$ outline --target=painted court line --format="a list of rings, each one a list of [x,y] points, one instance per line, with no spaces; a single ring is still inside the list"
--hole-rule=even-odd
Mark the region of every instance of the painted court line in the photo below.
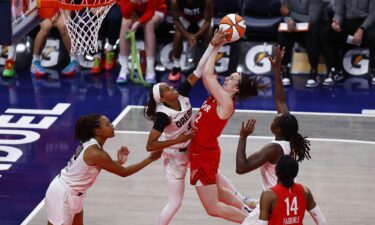
[[[331,142],[353,143],[358,144],[366,144],[375,145],[375,142],[373,141],[352,140],[350,139],[338,139],[320,138],[306,138],[311,141]],[[116,130],[115,133],[122,134],[140,134],[145,135],[150,133],[147,131],[130,131]],[[275,138],[272,136],[249,136],[248,139],[263,140],[272,140]],[[240,136],[238,135],[222,135],[219,137],[230,138],[237,138]]]
[[[352,117],[375,117],[375,110],[362,110],[362,114],[358,113],[359,114],[349,113],[336,113],[316,112],[310,112],[294,111],[290,111],[290,113],[297,115],[304,115],[323,116],[333,116]],[[235,112],[240,113],[254,113],[273,114],[277,114],[277,111],[271,110],[252,110],[240,109],[236,109]],[[140,106],[130,105],[126,108],[137,109],[143,109],[144,107],[145,106]],[[193,110],[197,111],[200,109],[198,108],[193,108]]]

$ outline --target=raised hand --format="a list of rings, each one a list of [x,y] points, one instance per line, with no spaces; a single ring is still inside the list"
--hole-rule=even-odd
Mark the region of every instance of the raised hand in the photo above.
[[[223,45],[226,41],[226,39],[225,39],[227,35],[227,33],[221,29],[216,29],[214,33],[214,35],[210,43],[212,43],[210,44],[214,46]]]
[[[128,158],[128,154],[130,153],[127,147],[123,146],[120,146],[122,147],[118,150],[117,154],[118,162],[122,165],[126,162]]]
[[[285,47],[282,47],[278,45],[276,48],[275,46],[274,57],[267,56],[271,64],[272,68],[272,69],[276,69],[281,67],[281,60],[283,57],[285,53]]]
[[[242,122],[242,126],[240,132],[240,137],[246,138],[248,136],[253,133],[255,129],[255,125],[256,121],[255,119],[249,119],[245,124],[245,121]]]

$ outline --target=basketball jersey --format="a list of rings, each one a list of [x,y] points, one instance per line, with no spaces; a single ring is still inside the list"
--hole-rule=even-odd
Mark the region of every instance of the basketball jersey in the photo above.
[[[156,112],[161,112],[167,115],[170,119],[170,125],[166,126],[163,132],[162,140],[171,140],[177,138],[181,134],[185,132],[190,131],[191,133],[192,125],[192,118],[193,114],[191,105],[188,97],[186,97],[179,95],[178,99],[180,104],[181,110],[177,111],[168,107],[161,103],[161,104],[157,105]],[[189,145],[190,141],[189,141],[173,145],[168,148],[185,148]]]
[[[230,117],[224,120],[220,118],[217,114],[217,103],[216,99],[211,95],[203,104],[200,109],[195,118],[193,129],[193,135],[192,140],[194,143],[207,148],[215,148],[219,146],[218,142],[218,138],[221,134],[228,121]]]
[[[266,190],[276,185],[277,183],[277,177],[275,171],[276,164],[272,164],[268,162],[267,162],[261,166],[260,169],[262,180],[262,184],[263,190]],[[272,143],[274,143],[278,144],[282,147],[284,154],[285,155],[289,155],[291,151],[290,144],[290,142],[286,141],[279,141],[273,140]]]
[[[75,154],[68,163],[66,167],[61,170],[60,174],[60,178],[69,186],[74,190],[78,192],[85,192],[88,188],[92,186],[100,172],[100,168],[95,166],[91,166],[87,165],[83,158],[84,153],[89,146],[96,145],[100,148],[98,143],[95,138],[91,138],[90,140],[78,146]]]
[[[277,203],[270,216],[268,225],[278,225],[282,224],[293,225],[302,225],[305,212],[306,211],[307,203],[305,195],[304,188],[301,184],[294,183],[292,187],[287,188],[280,184],[278,184],[270,189],[275,193],[277,197]]]
[[[178,6],[180,14],[180,16],[184,17],[186,19],[191,22],[197,22],[201,20],[203,18],[204,14],[205,4],[205,0],[196,0],[191,3],[188,3],[188,0],[178,0]]]

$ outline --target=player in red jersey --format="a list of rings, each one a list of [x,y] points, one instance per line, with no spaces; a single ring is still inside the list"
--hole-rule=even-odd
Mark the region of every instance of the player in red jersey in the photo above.
[[[257,80],[253,77],[245,76],[236,72],[227,77],[222,87],[214,76],[214,72],[215,60],[219,49],[225,42],[225,33],[221,30],[214,31],[221,36],[221,43],[215,46],[204,69],[203,82],[206,88],[211,95],[203,104],[196,116],[193,128],[193,134],[189,151],[189,156],[191,167],[190,183],[195,186],[199,197],[208,215],[221,218],[235,222],[240,223],[245,219],[246,215],[242,210],[243,203],[237,199],[233,193],[223,188],[221,188],[217,178],[220,159],[220,148],[217,140],[229,119],[233,115],[235,108],[235,97],[241,100],[258,94],[258,90],[266,87],[266,85],[259,84]]]
[[[281,157],[276,166],[276,172],[278,179],[277,185],[268,190],[264,191],[263,192],[260,199],[260,212],[258,225],[278,225],[282,224],[295,225],[302,225],[304,217],[305,211],[308,210],[314,221],[318,225],[326,225],[326,219],[317,205],[311,192],[306,186],[293,182],[298,173],[298,162],[290,156],[286,155]]]

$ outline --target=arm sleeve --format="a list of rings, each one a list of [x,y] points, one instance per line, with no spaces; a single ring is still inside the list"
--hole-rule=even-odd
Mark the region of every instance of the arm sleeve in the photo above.
[[[368,15],[361,26],[362,27],[366,30],[369,27],[375,23],[375,1],[373,0],[372,0],[369,2],[369,6]]]
[[[315,223],[315,224],[320,225],[325,225],[327,224],[325,216],[323,214],[317,204],[316,207],[315,207],[309,211],[309,212]]]
[[[121,6],[121,12],[123,17],[127,19],[130,19],[134,11],[134,4],[133,4],[128,0],[121,0],[120,4]]]
[[[138,20],[141,24],[145,24],[153,18],[151,17],[153,17],[158,5],[160,1],[158,0],[149,0],[147,6],[146,11],[144,13]]]
[[[179,94],[185,97],[188,97],[189,94],[191,89],[192,89],[192,87],[190,83],[189,83],[187,79],[185,82],[181,84],[181,85],[178,89]]]
[[[166,114],[161,112],[157,112],[156,115],[156,120],[155,120],[153,128],[157,130],[162,133],[163,133],[164,130],[166,126],[168,126],[170,123],[170,119]]]

